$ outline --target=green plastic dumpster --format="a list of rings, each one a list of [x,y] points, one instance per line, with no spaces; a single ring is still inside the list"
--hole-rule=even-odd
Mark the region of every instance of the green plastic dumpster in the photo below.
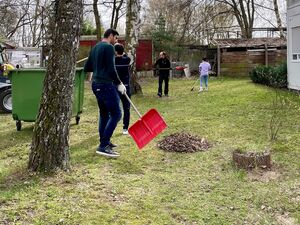
[[[16,120],[16,127],[19,132],[22,126],[21,121],[28,122],[34,122],[38,114],[39,107],[43,88],[43,83],[46,72],[46,69],[20,69],[11,71],[12,95],[12,115],[14,120]],[[83,105],[84,87],[84,81],[85,77],[84,75],[83,68],[77,68],[76,70],[73,97],[72,117],[75,117],[76,121],[76,124],[79,124],[80,119],[80,115],[82,112]]]

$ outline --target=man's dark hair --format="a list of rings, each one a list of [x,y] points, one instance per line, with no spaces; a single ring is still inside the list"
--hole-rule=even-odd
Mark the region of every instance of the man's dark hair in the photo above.
[[[124,52],[124,46],[121,44],[115,44],[114,49],[115,47],[115,51],[116,51],[118,55],[122,55]]]
[[[207,58],[205,57],[202,58],[203,61],[207,61]]]
[[[110,28],[111,29],[107,29],[104,34],[104,38],[108,38],[110,35],[111,33],[114,37],[115,36],[120,34],[114,29]]]

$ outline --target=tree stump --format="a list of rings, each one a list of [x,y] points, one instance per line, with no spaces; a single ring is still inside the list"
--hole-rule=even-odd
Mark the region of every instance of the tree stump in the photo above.
[[[270,169],[271,167],[271,157],[269,152],[243,152],[239,149],[238,149],[233,152],[233,160],[234,164],[239,168],[242,168],[248,170],[254,169],[256,167],[266,169]]]

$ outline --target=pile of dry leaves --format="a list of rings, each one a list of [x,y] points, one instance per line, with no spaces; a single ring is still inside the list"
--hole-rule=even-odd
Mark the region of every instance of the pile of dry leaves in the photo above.
[[[165,137],[164,139],[158,142],[158,147],[163,150],[173,152],[190,152],[204,151],[211,147],[211,144],[204,138],[200,138],[191,134],[182,132],[183,133],[175,133]]]

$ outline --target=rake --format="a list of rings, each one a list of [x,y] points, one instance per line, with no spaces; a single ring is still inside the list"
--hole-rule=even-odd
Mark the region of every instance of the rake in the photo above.
[[[197,79],[194,83],[191,89],[191,91],[193,91],[195,87],[195,86],[199,79]]]

